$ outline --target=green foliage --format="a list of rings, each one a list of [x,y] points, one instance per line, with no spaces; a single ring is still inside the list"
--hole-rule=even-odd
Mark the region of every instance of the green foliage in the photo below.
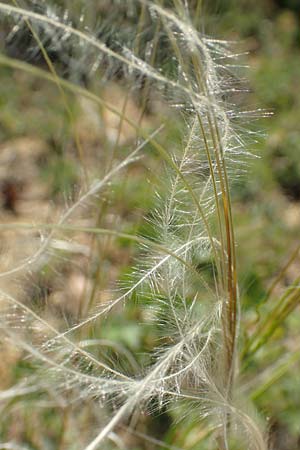
[[[65,198],[69,198],[74,196],[74,188],[76,191],[76,186],[78,183],[78,170],[75,163],[71,160],[67,160],[64,156],[50,156],[50,161],[44,164],[44,166],[41,170],[41,177],[47,184],[50,188],[51,193],[51,197],[61,196],[65,196]]]

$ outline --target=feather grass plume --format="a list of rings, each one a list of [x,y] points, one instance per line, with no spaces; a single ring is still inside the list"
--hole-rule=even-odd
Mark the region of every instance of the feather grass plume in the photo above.
[[[20,389],[30,389],[34,385],[43,389],[55,386],[56,395],[61,396],[67,391],[69,396],[82,402],[98,399],[108,419],[100,431],[93,435],[84,450],[102,449],[106,438],[116,442],[117,430],[140,412],[153,408],[176,407],[183,411],[193,407],[197,422],[208,423],[212,431],[212,449],[217,445],[220,450],[239,447],[260,450],[266,448],[259,426],[240,397],[238,376],[239,299],[234,231],[230,188],[231,182],[242,169],[247,153],[242,137],[238,134],[236,125],[239,113],[231,103],[231,97],[236,89],[227,64],[234,56],[226,42],[210,38],[198,32],[194,22],[199,20],[200,8],[193,19],[185,1],[177,0],[169,1],[128,0],[122,4],[116,1],[99,8],[100,23],[96,32],[90,32],[83,20],[74,21],[71,14],[61,16],[58,8],[47,7],[47,3],[24,2],[0,3],[0,14],[15,25],[8,37],[9,55],[0,59],[4,63],[54,82],[62,89],[80,93],[109,108],[123,123],[128,122],[135,130],[138,142],[126,158],[110,164],[100,181],[93,182],[56,224],[38,225],[45,235],[39,249],[19,265],[0,275],[3,280],[21,272],[38,270],[41,258],[53,253],[52,244],[55,234],[76,230],[95,234],[125,236],[124,232],[95,226],[88,229],[76,224],[76,213],[101,191],[108,188],[114,177],[134,161],[149,144],[164,164],[164,183],[158,187],[157,206],[150,219],[156,236],[152,239],[137,235],[125,237],[141,244],[141,255],[129,283],[120,284],[118,292],[113,291],[108,299],[65,329],[57,327],[15,296],[1,289],[3,302],[1,326],[6,339],[15,343],[37,364],[36,379]],[[110,313],[121,306],[125,308],[134,301],[140,302],[143,320],[159,330],[156,347],[141,363],[117,342],[101,339],[82,339],[84,330],[110,319]],[[141,110],[139,123],[134,123],[126,114],[126,101],[121,113],[87,88],[74,82],[82,82],[73,76],[66,79],[67,73],[78,75],[77,66],[85,69],[85,80],[98,72],[104,85],[112,79],[119,78],[128,91],[128,96],[139,93]],[[169,105],[172,112],[166,112],[165,121],[176,118],[182,130],[180,145],[166,143],[160,138],[162,127],[150,132],[143,125],[143,118],[158,100],[162,106]],[[12,49],[20,33],[29,28],[31,56],[22,62],[12,58],[15,54]],[[31,66],[38,54],[46,60],[50,73]],[[53,70],[51,55],[58,55],[65,70]],[[112,24],[111,11],[123,14],[121,23]],[[95,345],[103,350],[98,359],[90,349]],[[112,348],[119,357],[113,358],[106,348]]]

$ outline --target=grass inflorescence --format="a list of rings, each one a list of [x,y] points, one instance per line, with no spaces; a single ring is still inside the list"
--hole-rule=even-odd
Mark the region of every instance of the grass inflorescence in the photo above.
[[[0,4],[0,11],[5,40],[0,59],[3,66],[49,88],[61,106],[63,125],[48,136],[55,164],[62,160],[62,167],[78,167],[74,175],[66,180],[70,187],[57,183],[58,175],[54,172],[47,213],[15,218],[0,226],[2,234],[19,235],[27,242],[1,269],[1,326],[4,348],[13,348],[18,362],[11,386],[1,392],[4,408],[12,411],[17,399],[22,408],[49,412],[55,435],[53,448],[65,449],[130,448],[134,444],[147,448],[176,448],[176,438],[181,448],[266,449],[267,445],[261,419],[251,403],[283,375],[298,354],[291,354],[291,362],[284,360],[275,367],[273,376],[263,377],[260,386],[243,385],[247,368],[299,302],[299,280],[295,280],[266,314],[260,311],[251,336],[243,326],[239,288],[232,192],[249,156],[247,131],[241,130],[246,118],[252,119],[257,113],[238,110],[233,99],[243,91],[234,74],[239,65],[228,42],[208,37],[203,31],[204,17],[201,2],[135,0],[103,2],[93,7],[80,2],[53,3],[16,0]],[[169,424],[163,438],[152,433],[149,420],[159,416]],[[283,269],[262,303],[265,308],[296,254]],[[39,438],[27,437],[19,442],[42,448]],[[172,422],[180,427],[180,436],[172,436]],[[130,207],[127,192],[136,199]]]

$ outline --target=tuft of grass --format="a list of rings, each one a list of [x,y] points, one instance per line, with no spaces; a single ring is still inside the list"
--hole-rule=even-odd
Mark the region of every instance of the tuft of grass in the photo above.
[[[34,448],[110,449],[157,446],[174,449],[179,441],[182,448],[217,448],[221,450],[244,448],[262,450],[268,447],[262,421],[253,405],[298,359],[298,351],[257,375],[259,384],[248,382],[247,373],[256,367],[258,353],[266,348],[299,303],[299,278],[272,302],[276,288],[299,253],[297,248],[267,292],[260,287],[252,290],[256,298],[257,320],[247,324],[243,318],[244,311],[238,284],[237,244],[233,214],[232,193],[249,157],[247,131],[240,132],[240,124],[255,117],[257,113],[240,111],[233,98],[244,89],[237,83],[232,62],[237,58],[228,43],[204,35],[201,2],[168,1],[128,0],[103,3],[95,13],[99,15],[99,25],[95,24],[92,8],[78,2],[64,5],[30,2],[0,3],[0,8],[8,46],[0,57],[1,65],[57,88],[57,101],[64,107],[70,134],[70,161],[77,161],[78,171],[59,155],[49,155],[52,193],[65,195],[65,207],[54,196],[49,203],[47,217],[30,217],[30,223],[22,220],[1,225],[2,233],[24,233],[29,246],[1,271],[1,327],[4,345],[20,349],[19,365],[9,387],[1,392],[4,411],[13,411],[18,399],[23,407],[34,405],[35,415],[28,431],[26,412],[20,413],[26,425],[14,434],[18,443]],[[80,132],[80,101],[83,97],[95,106],[101,137],[97,149],[88,148]],[[46,443],[34,429],[48,424],[50,441]],[[20,42],[26,43],[23,59],[15,53]],[[45,408],[49,411],[43,421],[36,412]],[[165,425],[158,433],[157,416],[163,418]],[[180,422],[180,436],[173,431],[172,424]],[[31,298],[39,290],[43,291],[43,299]],[[11,434],[4,423],[3,439]],[[107,92],[113,97],[113,88],[119,93],[110,102]],[[148,178],[148,188],[138,185]]]

